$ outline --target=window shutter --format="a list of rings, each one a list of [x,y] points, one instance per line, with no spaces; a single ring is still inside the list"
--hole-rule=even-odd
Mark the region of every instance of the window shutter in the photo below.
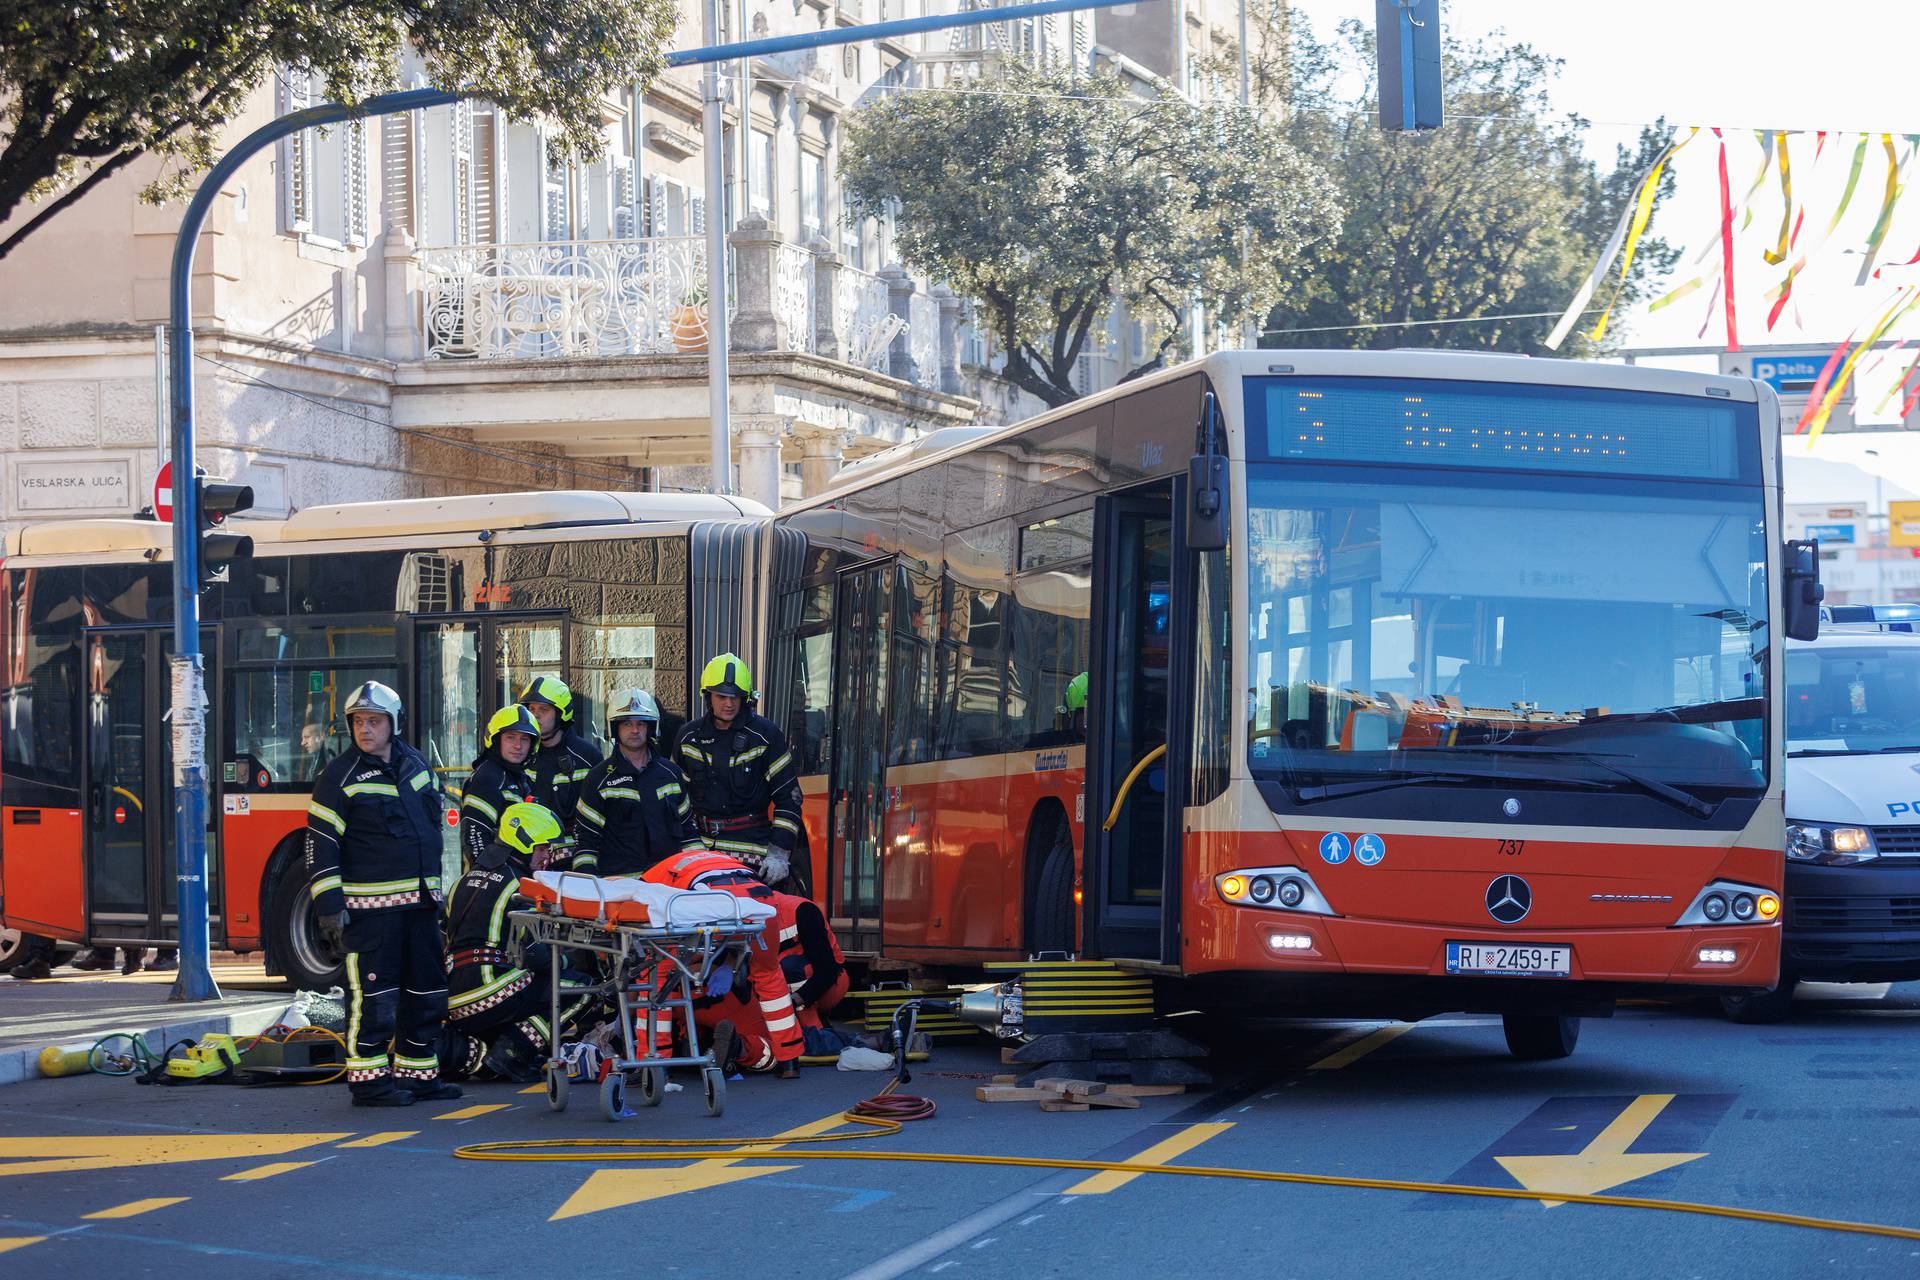
[[[662,175],[653,174],[648,176],[646,183],[647,195],[645,211],[645,233],[649,238],[668,235],[667,191],[666,181]]]
[[[541,150],[543,177],[543,238],[549,242],[569,240],[567,186],[568,170],[566,162],[559,150],[546,135],[541,134]]]
[[[636,231],[636,185],[633,158],[622,155],[613,161],[613,210],[612,227],[614,238],[632,239]]]
[[[498,190],[497,135],[501,121],[498,113],[490,109],[476,112],[473,122],[473,142],[474,242],[483,244],[499,242],[499,212],[501,203]]]
[[[697,235],[704,235],[707,229],[706,216],[706,200],[704,195],[696,193],[690,196],[690,234]]]
[[[288,136],[283,154],[283,210],[286,233],[305,234],[312,230],[313,198],[313,151],[311,130],[303,130]],[[312,105],[310,73],[301,68],[286,68],[281,75],[283,114],[303,110]]]
[[[366,119],[356,119],[348,123],[344,148],[344,201],[345,243],[355,247],[365,247],[370,241],[369,139]]]
[[[1089,69],[1091,49],[1092,22],[1086,15],[1077,13],[1072,16],[1072,59],[1075,66],[1083,71]]]
[[[453,237],[456,244],[472,244],[477,240],[475,185],[475,116],[472,101],[464,100],[451,105],[450,141],[454,211]]]

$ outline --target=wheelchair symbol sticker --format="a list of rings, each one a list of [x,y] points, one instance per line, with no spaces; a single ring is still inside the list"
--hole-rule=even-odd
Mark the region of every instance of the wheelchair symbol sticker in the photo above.
[[[1337,865],[1346,861],[1352,852],[1352,847],[1347,836],[1338,832],[1331,832],[1323,837],[1319,846],[1320,856],[1329,864]]]
[[[1368,833],[1359,836],[1354,842],[1353,851],[1356,860],[1364,866],[1373,866],[1379,864],[1385,857],[1386,847],[1383,839],[1375,834]]]

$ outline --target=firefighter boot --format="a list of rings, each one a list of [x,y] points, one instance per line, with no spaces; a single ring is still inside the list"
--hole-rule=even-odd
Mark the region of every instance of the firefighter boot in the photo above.
[[[86,971],[105,971],[114,968],[114,949],[110,947],[96,947],[71,961],[71,967]]]
[[[458,1099],[463,1096],[463,1091],[459,1085],[436,1078],[432,1080],[413,1080],[404,1082],[397,1087],[407,1093],[416,1101],[434,1101]]]
[[[400,1107],[413,1105],[415,1098],[414,1093],[399,1086],[389,1079],[380,1083],[378,1087],[362,1088],[352,1094],[352,1105],[370,1107]]]

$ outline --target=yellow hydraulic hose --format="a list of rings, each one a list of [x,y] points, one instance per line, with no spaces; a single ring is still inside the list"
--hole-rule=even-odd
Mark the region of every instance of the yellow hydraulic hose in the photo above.
[[[1741,1221],[1920,1241],[1920,1229],[1708,1204],[1645,1198],[1245,1169],[1058,1158],[923,1152],[833,1151],[791,1150],[794,1145],[878,1137],[900,1132],[899,1122],[848,1114],[848,1121],[871,1127],[869,1131],[788,1137],[680,1139],[566,1139],[483,1143],[456,1148],[454,1157],[467,1160],[525,1162],[737,1160],[754,1158],[863,1161],[984,1166],[1192,1177],[1516,1200],[1540,1200],[1700,1215]],[[780,1148],[761,1156],[741,1154],[739,1147],[759,1145]]]
[[[1143,770],[1166,753],[1167,745],[1163,743],[1144,756],[1133,768],[1127,776],[1117,794],[1103,826],[1103,831],[1111,831],[1116,823],[1121,809],[1131,788]]]

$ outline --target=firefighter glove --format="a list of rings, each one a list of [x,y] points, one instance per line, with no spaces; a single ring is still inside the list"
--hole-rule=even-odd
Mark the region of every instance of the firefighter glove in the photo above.
[[[320,915],[317,919],[317,930],[321,938],[331,949],[336,956],[344,958],[348,952],[345,936],[345,930],[350,914],[343,910],[337,913]]]

